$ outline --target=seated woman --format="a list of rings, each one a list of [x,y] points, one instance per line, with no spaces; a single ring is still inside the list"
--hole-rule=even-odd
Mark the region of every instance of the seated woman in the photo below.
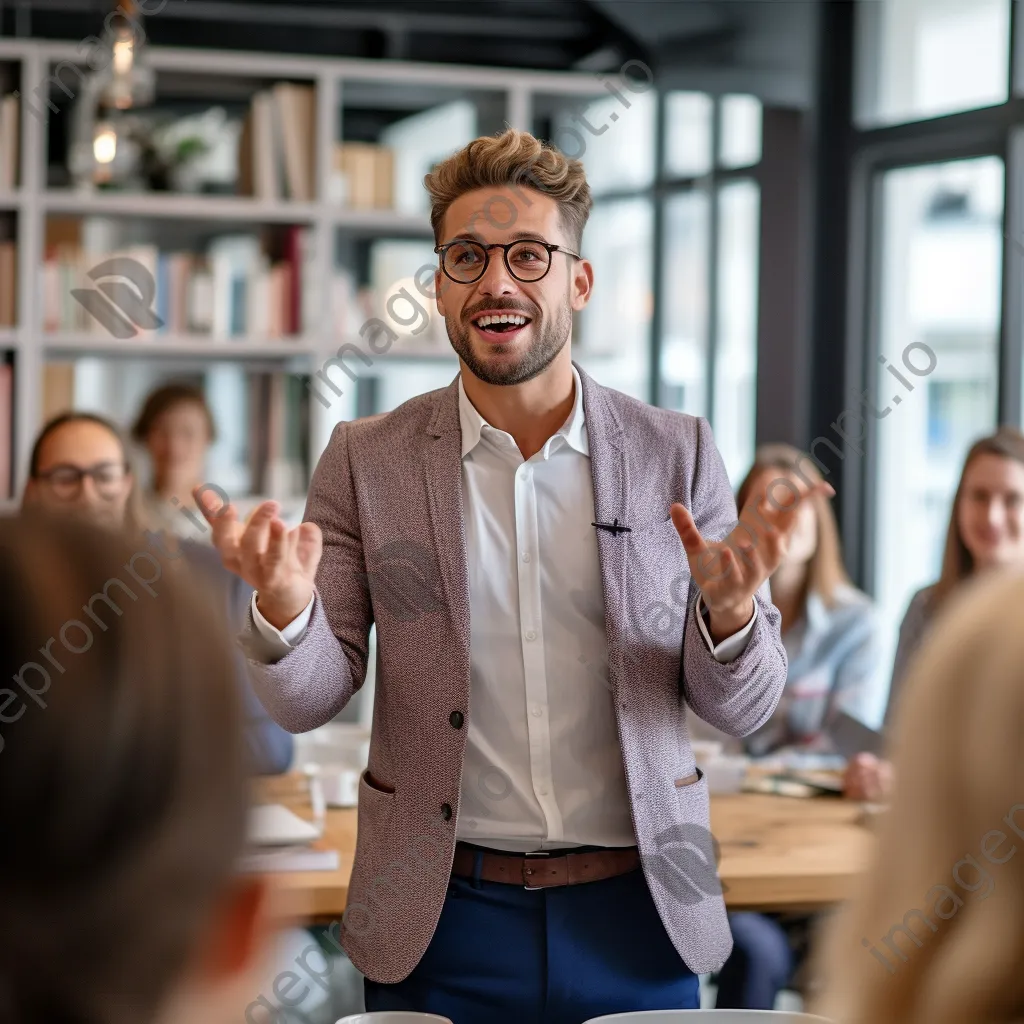
[[[955,590],[972,577],[1000,567],[1024,571],[1024,434],[1012,427],[1004,427],[974,443],[967,454],[951,510],[939,581],[915,593],[901,624],[890,689],[886,725],[899,698],[908,664],[927,633],[934,618]],[[852,798],[874,800],[884,797],[892,783],[891,765],[867,753],[852,759],[845,777],[845,792]]]
[[[779,705],[767,722],[743,742],[747,753],[758,757],[786,750],[830,752],[829,722],[839,710],[869,723],[879,718],[884,702],[880,631],[875,610],[869,598],[853,586],[844,567],[836,522],[828,499],[818,494],[802,504],[787,553],[770,581],[772,599],[782,616],[782,637],[789,661],[787,683]],[[717,1008],[773,1009],[778,991],[785,986],[806,942],[809,920],[806,916],[782,917],[740,912],[730,916],[735,949],[719,975]],[[810,456],[784,444],[760,447],[753,466],[736,494],[741,509],[754,489],[769,487],[769,498],[784,506],[793,500],[792,483],[801,478],[814,484],[822,480]]]
[[[196,541],[201,537],[192,519],[183,513],[189,510],[201,523],[202,517],[195,504],[193,490],[205,482],[204,465],[208,449],[216,438],[214,418],[203,392],[199,388],[183,383],[171,383],[158,388],[148,395],[131,432],[133,440],[145,447],[151,463],[151,485],[140,497],[142,520],[148,528],[167,532]]]
[[[0,625],[7,689],[0,690],[0,874],[5,892],[0,902],[0,1023],[91,1021],[95,1024],[203,1024],[242,1019],[266,945],[265,882],[234,870],[245,840],[248,781],[241,700],[233,681],[231,641],[218,604],[183,575],[161,580],[158,598],[103,601],[113,577],[123,578],[134,549],[107,530],[69,518],[36,515],[0,519],[0,589],[9,596]],[[40,645],[62,666],[46,690]]]
[[[1018,572],[994,572],[956,589],[938,612],[922,648],[906,663],[905,685],[891,725],[896,783],[890,808],[883,816],[872,859],[822,947],[823,996],[812,1010],[839,1024],[1006,1024],[1024,1021],[1024,973],[1020,968],[1024,945],[1024,850],[1024,761],[1019,754],[1024,716],[1024,629],[1024,577]]]
[[[217,552],[203,544],[186,541],[174,547],[158,534],[140,532],[133,507],[133,478],[129,468],[126,447],[116,427],[101,417],[83,413],[66,413],[48,422],[36,439],[30,458],[29,476],[22,502],[23,510],[38,509],[61,516],[87,520],[111,530],[125,532],[135,543],[141,557],[152,560],[157,576],[177,565],[179,559],[218,593],[233,627],[240,628],[252,593],[240,578],[223,570]],[[273,775],[288,770],[293,756],[294,738],[268,716],[250,686],[244,655],[237,647],[234,653],[235,671],[245,702],[248,721],[247,732],[254,772]],[[202,537],[198,526],[194,535]]]

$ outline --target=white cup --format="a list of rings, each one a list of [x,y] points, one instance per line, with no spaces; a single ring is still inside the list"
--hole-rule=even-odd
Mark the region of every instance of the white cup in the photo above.
[[[380,1012],[361,1013],[347,1016],[338,1020],[335,1024],[432,1024],[454,1024],[449,1018],[432,1014],[408,1011],[384,1011]]]
[[[304,769],[307,776],[316,777],[319,781],[325,804],[330,807],[346,808],[358,806],[359,783],[361,772],[347,764],[307,764]]]

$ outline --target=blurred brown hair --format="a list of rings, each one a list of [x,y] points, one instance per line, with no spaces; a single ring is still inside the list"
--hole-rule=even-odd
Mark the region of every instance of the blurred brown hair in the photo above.
[[[1024,434],[1012,427],[1002,426],[995,433],[977,440],[971,447],[966,456],[957,489],[952,503],[944,550],[940,577],[933,590],[933,607],[937,609],[948,597],[954,588],[974,572],[974,561],[961,536],[958,521],[958,512],[968,468],[977,457],[988,454],[1010,459],[1024,465]]]
[[[0,651],[6,663],[5,678],[24,676],[40,693],[41,705],[18,688],[0,691],[5,715],[0,744],[0,886],[0,1022],[11,1024],[33,1021],[138,1024],[152,1021],[197,952],[196,947],[228,887],[245,832],[246,769],[241,700],[219,606],[179,576],[161,578],[155,597],[132,589],[125,567],[134,553],[124,542],[80,522],[54,521],[35,513],[0,521],[0,587],[11,599],[0,617]],[[49,672],[50,687],[25,666],[32,661]],[[39,651],[52,652],[61,670]]]
[[[894,759],[895,790],[892,803],[881,818],[877,846],[820,951],[824,976],[824,997],[808,1010],[841,1024],[1017,1024],[1024,1019],[1024,882],[1024,762],[1018,752],[1024,725],[1024,632],[1020,626],[1024,581],[1017,573],[999,572],[970,581],[952,595],[912,662],[889,740]],[[988,841],[993,830],[1004,836],[993,849]]]
[[[572,244],[579,247],[592,204],[591,195],[582,162],[567,157],[559,151],[528,133],[510,128],[500,134],[478,138],[436,166],[423,180],[431,201],[431,221],[436,243],[442,243],[441,230],[444,217],[451,204],[464,194],[478,189],[528,186],[549,196],[558,203],[563,228]],[[472,229],[473,225],[460,225],[460,229]]]
[[[214,417],[204,394],[200,388],[187,383],[173,382],[157,388],[148,395],[131,432],[133,440],[143,445],[157,420],[168,411],[182,404],[191,404],[196,406],[204,413],[210,442],[216,441],[216,431]]]
[[[817,528],[817,545],[808,570],[808,584],[805,597],[812,592],[817,593],[828,607],[834,607],[836,591],[842,585],[853,586],[844,565],[838,527],[830,502],[824,495],[816,494],[808,498],[814,510]],[[752,485],[767,470],[775,469],[794,474],[809,486],[822,482],[822,478],[811,456],[790,445],[778,443],[760,446],[755,453],[754,463],[737,491],[737,506],[741,511],[750,498]]]

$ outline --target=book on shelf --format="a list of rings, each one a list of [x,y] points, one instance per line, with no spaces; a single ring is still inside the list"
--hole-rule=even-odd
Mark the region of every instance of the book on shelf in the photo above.
[[[357,142],[336,143],[333,154],[332,173],[329,189],[331,201],[356,209],[394,209],[394,154],[390,148],[376,144]]]
[[[153,277],[155,284],[154,312],[162,324],[152,333],[158,335],[191,335],[221,339],[242,337],[255,341],[291,337],[311,331],[316,321],[316,289],[304,285],[315,280],[311,268],[313,245],[310,229],[288,226],[269,255],[265,241],[252,234],[228,234],[215,237],[203,252],[167,252],[154,245],[132,245],[116,252],[89,253],[77,241],[48,241],[42,274],[45,332],[82,332],[102,335],[106,329],[72,296],[72,289],[94,286],[88,277],[88,269],[112,255],[126,255],[141,264]]]
[[[18,163],[20,151],[19,143],[20,127],[20,100],[18,96],[10,94],[0,97],[0,193],[14,190],[18,184]]]
[[[7,328],[15,326],[17,319],[17,280],[16,257],[16,242],[9,240],[0,240],[0,328]]]
[[[12,495],[12,474],[13,454],[12,449],[13,427],[12,423],[13,411],[13,381],[14,369],[10,359],[5,359],[0,365],[0,499],[9,499]]]
[[[75,367],[73,362],[47,361],[43,367],[43,377],[42,422],[47,422],[55,416],[75,408]]]
[[[249,429],[247,433],[251,493],[284,496],[306,493],[310,476],[309,446],[310,394],[302,376],[280,372],[258,372],[249,375]]]
[[[290,199],[307,203],[315,198],[316,93],[314,87],[280,82],[269,89],[256,93],[252,100],[239,137],[238,168],[238,193],[264,200]]]

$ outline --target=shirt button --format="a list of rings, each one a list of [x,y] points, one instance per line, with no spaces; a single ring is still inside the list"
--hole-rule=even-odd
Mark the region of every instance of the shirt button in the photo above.
[[[538,794],[542,796],[548,795],[548,790],[546,786],[538,787]]]
[[[542,714],[542,710],[540,706],[534,705],[532,709],[532,713],[534,717],[540,717]]]
[[[528,552],[524,552],[522,556],[522,562],[531,562],[531,554]]]
[[[458,711],[452,711],[449,717],[449,722],[454,729],[460,729],[464,723],[464,717],[462,713]]]
[[[446,821],[450,820],[452,816],[452,809],[450,804],[446,803],[442,805],[441,812],[443,819]]]
[[[532,641],[536,639],[536,632],[533,630],[528,630],[525,634],[525,636],[528,641]]]

